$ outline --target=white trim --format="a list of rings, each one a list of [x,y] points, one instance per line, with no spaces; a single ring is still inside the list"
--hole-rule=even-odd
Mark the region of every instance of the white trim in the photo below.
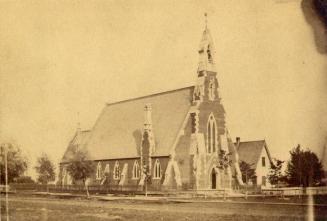
[[[153,175],[153,179],[161,179],[162,175],[161,167],[159,159],[156,159],[154,166]]]
[[[128,163],[125,163],[123,166],[123,168],[120,174],[120,178],[119,185],[123,185],[127,182],[128,178],[128,173],[127,175],[128,171]]]
[[[102,176],[102,167],[101,162],[98,162],[96,172],[96,178],[97,180],[101,180]]]
[[[132,172],[132,179],[140,179],[140,173],[141,173],[139,164],[138,160],[135,160],[133,165]]]
[[[119,163],[120,162],[116,161],[114,166],[113,173],[113,179],[115,180],[119,180],[121,175],[121,173]],[[116,176],[117,175],[119,176]]]
[[[179,140],[182,135],[184,135],[184,129],[186,126],[187,122],[190,117],[190,113],[197,111],[199,110],[195,110],[193,109],[197,107],[191,106],[185,117],[181,127],[179,130],[179,131],[171,148],[170,153],[172,159],[174,159],[175,155],[175,150]]]

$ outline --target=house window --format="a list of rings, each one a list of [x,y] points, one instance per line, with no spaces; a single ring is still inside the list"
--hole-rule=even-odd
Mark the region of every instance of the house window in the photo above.
[[[113,172],[113,178],[116,180],[120,179],[120,171],[119,162],[117,161],[116,160]]]
[[[99,179],[97,180],[101,179],[101,174],[102,176],[101,171],[102,173],[101,169],[102,170],[101,166],[101,162],[98,162],[96,173],[96,179]]]
[[[109,175],[110,169],[109,164],[106,164],[105,170],[104,171],[104,175],[107,176]]]
[[[265,167],[266,166],[265,157],[262,157],[262,167]]]
[[[207,126],[207,152],[209,153],[216,152],[217,140],[217,135],[216,122],[214,117],[212,113],[209,117],[208,123]]]
[[[160,179],[161,177],[161,166],[159,161],[158,158],[155,162],[154,169],[154,174],[153,172],[154,176],[154,179]]]
[[[140,169],[139,164],[137,160],[135,160],[133,167],[133,176],[132,174],[133,179],[139,179],[140,177]]]
[[[266,186],[266,176],[262,176],[262,185],[265,186]]]

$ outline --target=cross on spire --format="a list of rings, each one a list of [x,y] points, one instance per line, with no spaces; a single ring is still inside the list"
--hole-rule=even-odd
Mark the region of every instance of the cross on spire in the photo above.
[[[206,12],[204,13],[205,19],[205,29],[207,29],[207,24],[208,22],[207,17],[207,13]]]

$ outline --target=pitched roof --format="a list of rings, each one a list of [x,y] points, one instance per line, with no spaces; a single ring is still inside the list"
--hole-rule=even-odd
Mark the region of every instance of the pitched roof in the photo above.
[[[262,152],[263,148],[265,148],[266,149],[269,160],[271,161],[271,158],[270,153],[267,147],[265,140],[259,140],[257,141],[252,141],[240,142],[239,146],[238,144],[238,147],[236,143],[235,144],[237,147],[237,151],[239,156],[239,162],[243,161],[249,164],[253,164],[253,165],[255,168],[260,159],[259,158]]]
[[[78,149],[76,148],[81,149],[87,148],[84,146],[86,145],[91,133],[91,131],[88,130],[84,131],[77,131],[73,138],[70,142],[66,150],[61,161],[62,163],[65,162],[69,162],[73,157],[73,153]]]
[[[184,119],[191,105],[191,94],[193,90],[193,86],[175,90],[147,96],[128,100],[106,105],[95,124],[92,130],[91,135],[87,144],[87,148],[90,154],[90,159],[94,160],[107,159],[132,158],[140,156],[140,149],[144,119],[144,105],[150,103],[152,107],[152,119],[155,144],[155,151],[154,156],[165,156],[170,154],[170,150],[182,125]]]

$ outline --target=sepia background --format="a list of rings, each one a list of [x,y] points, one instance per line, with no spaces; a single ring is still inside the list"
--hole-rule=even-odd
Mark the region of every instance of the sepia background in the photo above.
[[[9,141],[17,143],[29,157],[30,165],[29,174],[33,175],[34,162],[41,152],[47,152],[55,162],[59,161],[80,122],[82,129],[91,129],[103,106],[107,103],[183,87],[191,85],[195,83],[198,60],[197,51],[201,35],[205,25],[204,12],[208,12],[208,25],[215,42],[217,65],[221,96],[227,113],[227,125],[232,136],[239,136],[243,140],[266,139],[272,155],[282,159],[289,159],[288,151],[299,144],[316,152],[322,159],[327,156],[324,152],[327,132],[327,41],[325,29],[305,0],[258,0],[244,1],[240,0],[184,1],[146,1],[142,0],[130,1],[32,1],[0,0],[0,135],[1,142]]]

